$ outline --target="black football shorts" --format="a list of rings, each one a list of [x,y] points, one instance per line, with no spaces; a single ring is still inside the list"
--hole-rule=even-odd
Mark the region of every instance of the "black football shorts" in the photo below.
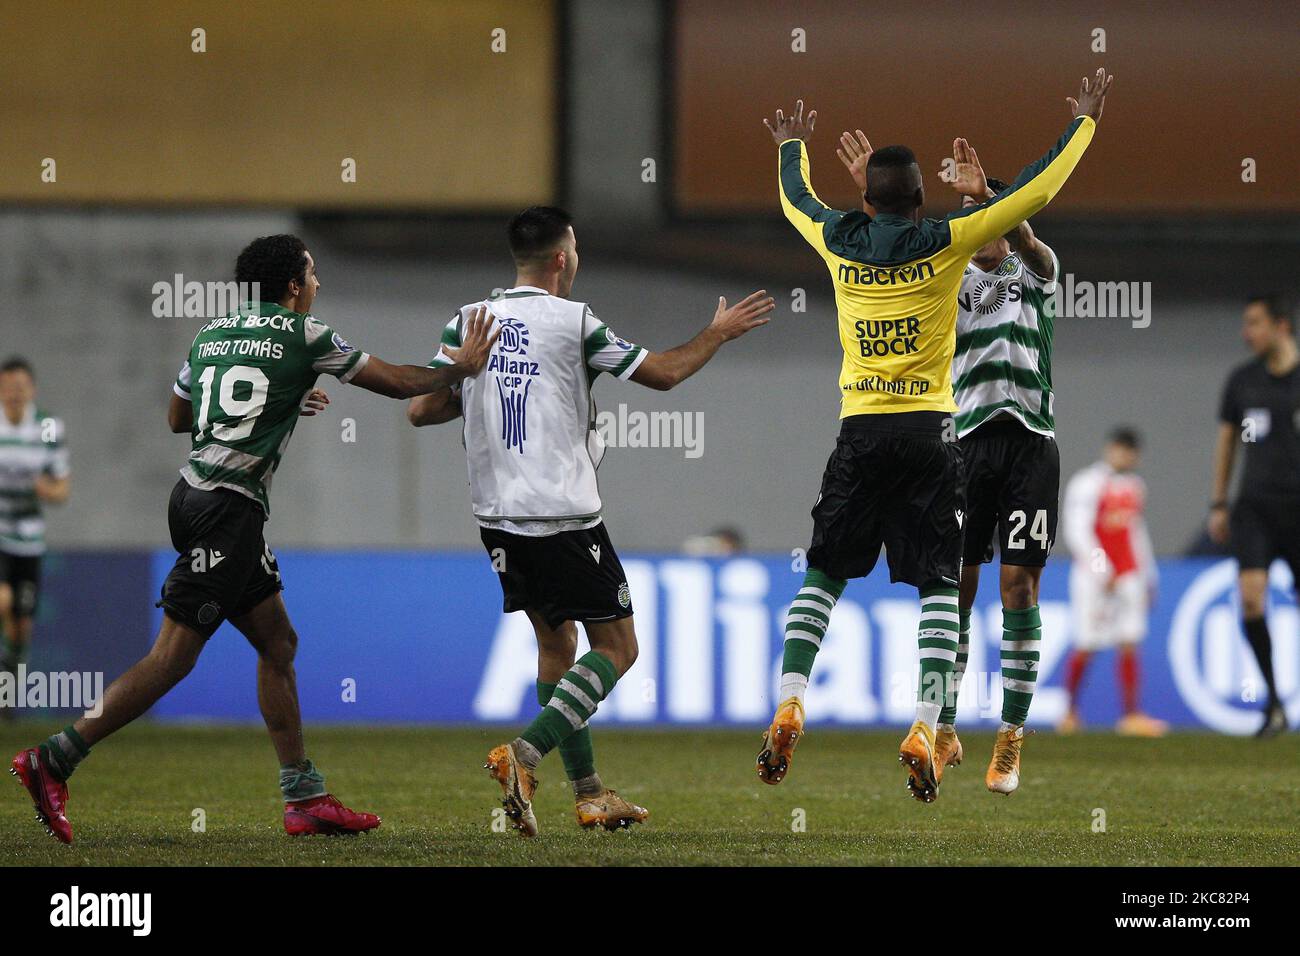
[[[944,440],[952,417],[940,411],[849,416],[843,420],[836,447],[827,464],[818,501],[812,511],[814,526],[808,564],[834,578],[850,579],[870,574],[884,546],[891,580],[920,587],[940,583],[956,586],[960,575],[964,497],[964,470],[957,442]]]
[[[255,500],[228,489],[197,490],[181,479],[174,488],[169,502],[168,519],[171,540],[179,556],[164,583],[159,604],[168,616],[209,638],[224,620],[246,613],[283,588],[277,562],[263,538],[265,515]]]
[[[554,629],[566,621],[594,623],[621,619],[634,614],[624,569],[602,522],[591,529],[562,532],[545,536],[526,536],[495,529],[480,528],[481,539],[497,572],[504,596],[503,609],[506,613],[531,609],[542,615],[548,627]]]
[[[1300,501],[1294,499],[1255,495],[1243,495],[1232,506],[1229,523],[1231,552],[1243,570],[1269,568],[1273,561],[1279,558],[1287,562],[1300,586]]]
[[[7,583],[11,589],[13,604],[13,614],[16,619],[34,618],[39,603],[42,556],[11,555],[0,550],[0,583]]]
[[[966,475],[965,564],[987,563],[993,559],[995,536],[1001,561],[1005,565],[1043,567],[1053,547],[1057,531],[1060,475],[1059,451],[1055,439],[1032,432],[1015,419],[1003,418],[983,424],[960,440]]]

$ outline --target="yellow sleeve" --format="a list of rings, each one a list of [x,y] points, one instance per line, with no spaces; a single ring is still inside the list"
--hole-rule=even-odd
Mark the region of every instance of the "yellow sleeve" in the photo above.
[[[1091,117],[1081,116],[1075,119],[1065,133],[1047,154],[1025,168],[1009,190],[982,204],[948,217],[952,248],[972,252],[981,246],[1006,233],[1048,205],[1064,184],[1091,142],[1096,126]]]
[[[786,217],[809,243],[825,258],[828,254],[824,233],[824,225],[842,216],[842,212],[832,209],[821,202],[809,184],[809,162],[804,141],[797,139],[787,139],[779,145],[779,191],[782,208]]]

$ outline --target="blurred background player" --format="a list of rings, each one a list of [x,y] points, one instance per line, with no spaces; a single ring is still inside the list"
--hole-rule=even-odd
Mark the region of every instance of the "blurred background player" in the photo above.
[[[1140,711],[1138,645],[1146,635],[1148,613],[1154,597],[1157,580],[1156,565],[1144,517],[1146,485],[1135,472],[1140,460],[1140,436],[1130,427],[1116,427],[1108,437],[1101,460],[1075,474],[1067,485],[1065,496],[1065,538],[1073,560],[1070,579],[1070,596],[1075,625],[1076,648],[1065,669],[1070,709],[1058,729],[1065,734],[1080,729],[1079,690],[1088,663],[1097,651],[1118,648],[1117,668],[1123,713],[1115,728],[1120,734],[1151,737],[1166,734],[1168,725]]]
[[[14,356],[0,365],[0,672],[14,673],[29,655],[33,623],[39,600],[42,559],[46,550],[42,506],[66,502],[70,492],[70,469],[62,422],[37,408],[34,372],[27,360]],[[14,712],[0,704],[0,716],[12,717]]]
[[[936,726],[952,680],[959,639],[958,595],[966,480],[953,426],[952,374],[958,293],[970,256],[1049,204],[1078,163],[1091,140],[1112,79],[1101,69],[1081,83],[1078,100],[1067,98],[1074,118],[1050,151],[1026,168],[1006,192],[941,219],[923,218],[924,187],[913,150],[901,145],[873,151],[865,136],[860,140],[866,159],[864,211],[842,212],[822,204],[810,185],[806,142],[814,130],[815,110],[804,119],[802,100],[788,119],[777,110],[774,123],[764,120],[778,147],[779,196],[786,217],[823,259],[833,279],[843,354],[840,378],[842,427],[813,512],[814,526],[805,579],[788,612],[778,708],[756,761],[759,778],[773,785],[783,780],[804,722],[803,695],[832,610],[850,578],[869,575],[884,545],[892,580],[917,587],[921,608],[918,636],[919,678],[915,721],[898,749],[912,795],[923,802],[935,800],[940,774],[935,757]],[[954,186],[960,192],[983,197],[988,182],[964,139],[954,144]],[[1018,775],[1023,725],[997,732],[994,764]]]
[[[430,364],[441,369],[454,362],[447,350],[461,343],[462,323],[473,310],[487,308],[501,333],[482,378],[465,380],[458,396],[446,391],[412,400],[407,417],[417,427],[464,417],[464,439],[474,515],[504,594],[503,612],[525,611],[538,641],[537,695],[543,712],[517,738],[490,751],[486,767],[503,789],[503,805],[517,832],[530,838],[539,831],[532,803],[537,784],[536,770],[543,757],[557,746],[574,791],[579,825],[613,830],[646,820],[649,812],[606,788],[596,770],[588,720],[635,661],[638,653],[631,597],[625,573],[604,524],[596,472],[605,449],[595,428],[596,410],[589,389],[602,372],[661,391],[671,389],[701,369],[725,343],[767,322],[775,301],[759,290],[729,309],[721,297],[711,324],[688,342],[658,354],[616,336],[585,303],[569,300],[579,263],[571,217],[562,209],[538,206],[513,216],[506,231],[517,272],[514,286],[456,311],[444,330],[441,349]],[[576,621],[583,624],[591,650],[578,659]]]
[[[1233,371],[1224,387],[1214,462],[1209,532],[1216,543],[1228,542],[1239,565],[1238,581],[1244,634],[1258,664],[1267,689],[1263,722],[1256,736],[1272,737],[1288,729],[1287,717],[1276,687],[1272,656],[1272,644],[1266,617],[1269,567],[1278,557],[1288,563],[1294,582],[1300,582],[1300,374],[1292,314],[1276,296],[1260,296],[1248,301],[1242,317],[1242,337],[1255,357]],[[1228,496],[1238,445],[1244,447],[1244,463],[1236,502],[1229,509]]]
[[[309,313],[320,286],[313,257],[298,236],[279,235],[256,238],[237,257],[235,281],[259,290],[264,300],[244,304],[232,315],[215,318],[198,330],[172,390],[166,418],[172,433],[189,433],[192,447],[168,502],[168,527],[178,556],[162,587],[163,622],[150,652],[106,688],[98,714],[88,713],[37,746],[20,750],[10,767],[32,797],[38,818],[61,843],[71,844],[74,832],[66,815],[68,779],[94,746],[142,715],[191,672],[211,635],[228,619],[258,653],[257,683],[259,708],[279,761],[284,829],[291,835],[356,833],[380,826],[378,815],[351,811],[326,790],[324,777],[306,755],[294,663],[298,639],[281,595],[283,584],[277,561],[264,537],[271,484],[299,418],[317,414],[329,401],[314,385],[320,373],[389,397],[405,398],[447,388],[481,369],[491,345],[481,313],[469,318],[462,349],[449,351],[448,367],[434,370],[412,365],[395,366],[355,348]]]

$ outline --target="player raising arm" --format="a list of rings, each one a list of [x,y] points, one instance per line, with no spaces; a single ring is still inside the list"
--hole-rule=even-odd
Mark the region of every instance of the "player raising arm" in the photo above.
[[[258,652],[258,703],[280,763],[280,788],[285,800],[284,825],[289,834],[353,833],[379,826],[379,817],[350,810],[326,791],[323,776],[305,755],[294,667],[297,637],[280,594],[282,583],[277,563],[263,536],[271,481],[299,417],[318,413],[328,401],[313,385],[321,372],[387,396],[405,397],[449,388],[481,370],[493,343],[482,310],[468,316],[462,346],[451,355],[456,364],[437,369],[390,364],[356,349],[309,313],[320,284],[312,257],[298,237],[283,235],[256,239],[238,256],[235,281],[257,285],[265,300],[245,304],[236,313],[207,322],[198,332],[173,389],[167,416],[172,431],[191,431],[191,452],[170,497],[167,522],[178,557],[162,588],[163,623],[151,651],[107,688],[97,716],[87,716],[13,758],[12,769],[32,796],[39,818],[62,843],[72,842],[72,829],[65,812],[68,778],[92,747],[145,712],[192,669],[206,642],[224,620],[230,620]]]
[[[937,718],[950,689],[958,642],[958,591],[965,501],[963,465],[955,441],[951,376],[959,286],[971,254],[1047,205],[1064,184],[1092,138],[1111,79],[1100,69],[1093,80],[1084,79],[1078,99],[1068,98],[1074,118],[1056,144],[1000,195],[941,219],[923,219],[924,187],[914,153],[903,145],[870,152],[866,162],[865,211],[839,211],[822,204],[811,187],[806,143],[815,127],[815,111],[805,119],[801,100],[790,118],[778,111],[774,122],[764,121],[778,146],[778,193],[784,214],[823,259],[833,278],[843,356],[840,376],[843,428],[825,471],[820,498],[813,510],[814,528],[804,583],[789,611],[777,710],[758,758],[759,779],[775,784],[783,780],[804,722],[803,700],[813,662],[833,609],[849,578],[868,575],[884,545],[892,579],[918,587],[922,611],[918,638],[920,674],[916,720],[899,748],[914,796],[928,802],[936,797],[939,777],[934,753]],[[1023,727],[999,736],[1003,765],[1017,764]],[[968,165],[954,172],[969,179],[971,192],[985,190],[982,171]]]
[[[537,693],[542,712],[517,738],[490,751],[486,766],[503,791],[503,804],[517,831],[530,838],[538,832],[532,804],[538,763],[557,747],[574,791],[578,824],[614,829],[643,821],[649,812],[606,788],[596,770],[588,720],[637,658],[632,599],[623,569],[602,519],[602,500],[595,475],[603,452],[590,388],[601,372],[659,390],[670,389],[702,368],[724,343],[766,323],[775,301],[759,290],[730,308],[721,297],[712,322],[689,342],[659,354],[617,337],[584,303],[569,299],[578,266],[576,239],[568,213],[552,207],[533,207],[512,218],[507,235],[517,271],[514,287],[458,310],[447,325],[433,366],[444,367],[454,359],[446,351],[460,342],[465,317],[486,306],[497,321],[501,336],[482,376],[466,382],[458,400],[441,393],[412,401],[408,415],[415,426],[449,420],[464,409],[464,435],[473,511],[502,587],[504,612],[525,611],[534,628],[539,650]],[[577,659],[577,622],[583,623],[591,651]]]
[[[963,273],[958,298],[953,390],[958,411],[954,424],[964,463],[966,508],[959,606],[959,638],[955,665],[936,733],[936,778],[941,779],[944,767],[961,763],[964,753],[955,728],[957,699],[968,656],[971,613],[979,585],[981,564],[992,560],[995,531],[1001,556],[999,588],[1003,605],[1002,730],[1010,734],[1026,722],[1036,683],[1041,625],[1037,594],[1042,571],[1056,536],[1059,489],[1059,453],[1055,440],[1051,363],[1054,314],[1050,306],[1060,269],[1054,253],[1037,237],[1027,221],[976,249]],[[974,148],[961,138],[954,141],[952,164],[938,174],[958,191],[965,210],[1010,188],[1003,182],[986,179]],[[1019,784],[1018,751],[1007,745],[996,747],[985,782],[993,792],[1012,793]],[[860,129],[854,135],[844,132],[837,153],[864,194],[871,145]]]

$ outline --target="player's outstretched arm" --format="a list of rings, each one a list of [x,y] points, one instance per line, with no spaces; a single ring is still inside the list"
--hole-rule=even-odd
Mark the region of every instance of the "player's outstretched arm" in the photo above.
[[[989,241],[1007,233],[1017,225],[1045,207],[1058,192],[1082,157],[1091,140],[1113,77],[1100,68],[1093,80],[1083,78],[1078,99],[1067,97],[1074,119],[1067,131],[1045,155],[1024,169],[1010,189],[978,206],[954,214],[947,219],[954,249],[972,252]]]
[[[825,205],[811,188],[808,156],[805,145],[813,132],[817,111],[810,111],[805,120],[803,100],[798,100],[794,112],[789,117],[777,109],[774,122],[764,118],[763,122],[778,145],[778,183],[781,206],[786,217],[805,239],[825,258],[828,254],[823,233],[824,224],[844,214]]]
[[[485,307],[479,307],[466,322],[460,348],[442,347],[454,363],[434,369],[413,365],[392,365],[372,355],[364,367],[351,379],[349,383],[391,398],[410,398],[449,388],[466,378],[478,374],[486,363],[489,354],[499,335],[499,329],[489,335],[493,320]]]
[[[770,321],[767,316],[775,307],[774,299],[763,290],[758,290],[734,306],[728,307],[725,299],[721,296],[712,323],[688,342],[661,353],[649,353],[630,376],[632,381],[656,390],[666,391],[687,379],[705,365],[716,353],[722,344]]]

